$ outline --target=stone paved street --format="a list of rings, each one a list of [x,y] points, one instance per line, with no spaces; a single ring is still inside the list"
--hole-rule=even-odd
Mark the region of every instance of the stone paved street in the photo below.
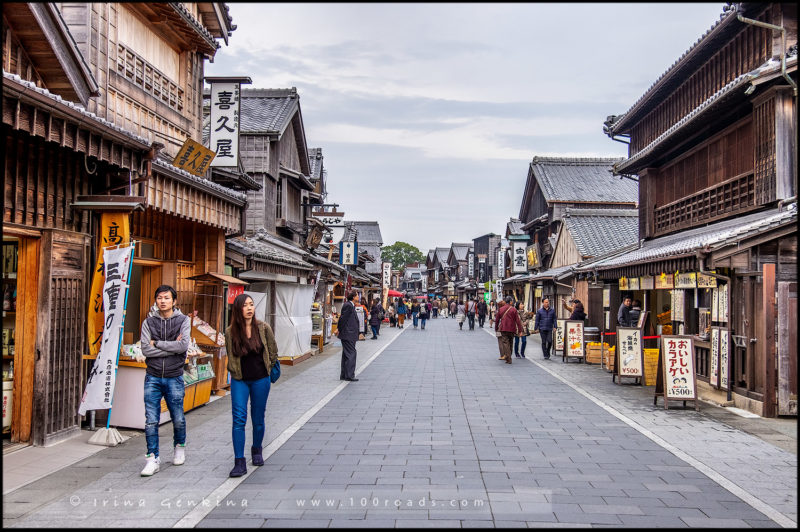
[[[460,331],[454,319],[429,320],[427,330],[383,328],[380,341],[358,342],[360,381],[346,384],[338,382],[339,350],[326,346],[326,353],[287,371],[269,396],[266,453],[273,451],[260,469],[248,464],[249,475],[238,480],[226,477],[232,465],[229,398],[223,398],[188,415],[189,456],[185,466],[166,465],[154,478],[140,478],[144,443],[142,435],[4,496],[4,526],[377,527],[550,527],[554,526],[677,527],[795,527],[797,506],[796,439],[782,448],[724,421],[724,409],[703,405],[700,411],[652,407],[652,387],[612,385],[610,375],[596,366],[542,359],[536,338],[530,336],[526,360],[514,358],[511,366],[498,360],[497,341],[484,330]],[[171,438],[171,424],[162,426],[162,445]],[[169,464],[172,450],[161,450]]]

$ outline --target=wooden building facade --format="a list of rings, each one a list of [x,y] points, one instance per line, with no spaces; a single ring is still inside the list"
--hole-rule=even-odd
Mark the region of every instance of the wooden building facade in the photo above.
[[[710,396],[728,400],[763,416],[797,415],[796,321],[788,321],[797,311],[796,150],[797,5],[740,3],[727,5],[719,21],[647,90],[624,115],[609,117],[604,129],[614,140],[629,138],[629,157],[615,166],[615,173],[639,177],[639,249],[589,265],[600,279],[616,285],[617,280],[680,273],[709,272],[727,295],[729,309],[709,320],[707,315],[713,291],[699,286],[671,302],[673,331],[696,336],[698,381]],[[730,386],[722,386],[710,373],[712,367],[707,332],[710,325],[719,326],[730,335]],[[648,310],[662,313],[661,304]]]
[[[125,338],[129,343],[138,339],[139,325],[151,305],[155,286],[162,283],[175,285],[187,314],[194,286],[186,278],[198,273],[224,271],[224,236],[240,232],[245,195],[184,172],[169,163],[186,137],[200,135],[201,123],[202,63],[217,50],[216,38],[226,39],[232,27],[223,4],[112,4],[30,3],[3,11],[3,131],[5,138],[3,233],[3,287],[14,295],[4,305],[3,371],[13,378],[13,413],[10,441],[49,445],[78,433],[82,419],[77,413],[89,364],[86,319],[102,212],[130,212],[132,238],[138,241],[134,263],[136,288],[130,294]],[[130,53],[138,58],[128,75],[123,74]],[[173,71],[166,55],[176,59]]]

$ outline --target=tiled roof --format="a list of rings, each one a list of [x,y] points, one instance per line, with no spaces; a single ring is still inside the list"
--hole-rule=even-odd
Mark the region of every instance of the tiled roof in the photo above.
[[[368,253],[374,260],[374,262],[366,262],[365,269],[369,274],[377,274],[382,273],[381,254],[381,247],[376,244],[367,243],[363,244],[359,241],[359,253],[364,252]]]
[[[230,238],[226,240],[226,245],[239,252],[245,255],[254,257],[264,262],[287,265],[302,269],[313,269],[312,265],[302,259],[303,254],[301,249],[297,248],[297,252],[293,253],[286,248],[284,243],[279,243],[264,231],[260,230],[256,235],[249,237]]]
[[[347,241],[352,241],[355,237],[360,244],[365,244],[374,243],[380,246],[383,244],[382,237],[378,221],[344,221],[345,229],[342,240]]]
[[[546,201],[572,201],[576,202],[615,203],[625,202],[634,203],[638,202],[638,184],[628,179],[621,179],[612,175],[612,166],[623,158],[577,158],[537,157],[531,161],[531,168]]]
[[[715,223],[702,227],[676,233],[643,242],[640,248],[581,265],[579,271],[599,270],[641,263],[653,262],[663,259],[689,255],[700,249],[713,249],[718,246],[744,239],[784,225],[793,225],[797,223],[797,204],[792,204],[782,211],[775,210],[755,213]]]
[[[453,252],[454,256],[457,261],[461,261],[466,260],[470,249],[472,248],[472,243],[453,243],[450,248]]]
[[[299,97],[296,88],[286,89],[256,89],[242,88],[240,94],[240,134],[272,134],[279,135],[286,129],[299,106]],[[210,90],[206,88],[203,95],[204,116],[203,125],[203,142],[207,145],[209,136],[209,118]]]
[[[323,157],[321,148],[309,148],[309,157],[310,169],[309,178],[313,180],[318,180],[322,178]]]
[[[220,46],[215,40],[213,36],[205,27],[205,26],[196,19],[188,10],[182,2],[169,2],[169,5],[174,9],[212,46],[218,49]]]
[[[567,265],[556,268],[552,268],[532,275],[530,280],[549,279],[557,279],[565,274],[570,272],[574,267],[574,265]]]
[[[674,124],[632,157],[622,161],[616,165],[616,171],[622,173],[636,167],[636,163],[649,155],[660,145],[668,139],[691,124],[700,122],[706,113],[728,97],[736,94],[738,89],[755,79],[772,73],[781,69],[780,60],[771,59],[750,72],[741,75],[732,80],[718,91],[703,102]],[[797,55],[792,58],[787,59],[786,64],[790,65],[797,62]]]
[[[450,248],[446,247],[436,247],[435,250],[435,257],[439,264],[446,264]]]
[[[637,242],[638,238],[638,226],[639,218],[637,209],[585,209],[567,208],[563,220],[565,227],[574,239],[577,248],[582,257],[597,257]]]
[[[3,75],[4,79],[11,80],[26,87],[31,90],[49,98],[55,102],[70,108],[78,112],[89,119],[103,125],[129,137],[133,140],[148,147],[152,143],[147,139],[131,132],[88,111],[82,106],[61,98],[61,96],[52,93],[46,89],[38,87],[33,83],[23,79],[19,76],[15,74],[11,74],[3,70]]]
[[[524,224],[519,219],[515,218],[511,218],[507,225],[507,234],[525,234],[525,232],[522,228]]]

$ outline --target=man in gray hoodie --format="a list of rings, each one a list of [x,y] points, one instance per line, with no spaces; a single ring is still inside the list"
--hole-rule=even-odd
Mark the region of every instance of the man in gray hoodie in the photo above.
[[[159,471],[160,465],[158,428],[159,430],[162,396],[165,401],[173,423],[174,465],[182,465],[185,460],[186,425],[183,407],[185,388],[183,377],[185,360],[190,341],[191,327],[191,319],[175,307],[177,293],[171,286],[163,285],[155,290],[155,307],[141,326],[141,349],[146,361],[146,373],[144,387],[144,396],[146,420],[145,431],[147,449],[146,464],[140,475],[150,476]]]

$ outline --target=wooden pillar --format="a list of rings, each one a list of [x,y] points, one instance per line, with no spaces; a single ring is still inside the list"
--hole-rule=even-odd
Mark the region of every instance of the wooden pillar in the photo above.
[[[761,346],[762,358],[762,368],[764,379],[764,398],[763,416],[771,418],[776,416],[776,373],[775,369],[776,361],[776,351],[774,330],[777,319],[775,308],[776,301],[775,296],[775,286],[776,264],[763,264],[762,269],[762,312],[758,318],[761,322],[761,329],[763,333],[763,339],[757,339]]]

